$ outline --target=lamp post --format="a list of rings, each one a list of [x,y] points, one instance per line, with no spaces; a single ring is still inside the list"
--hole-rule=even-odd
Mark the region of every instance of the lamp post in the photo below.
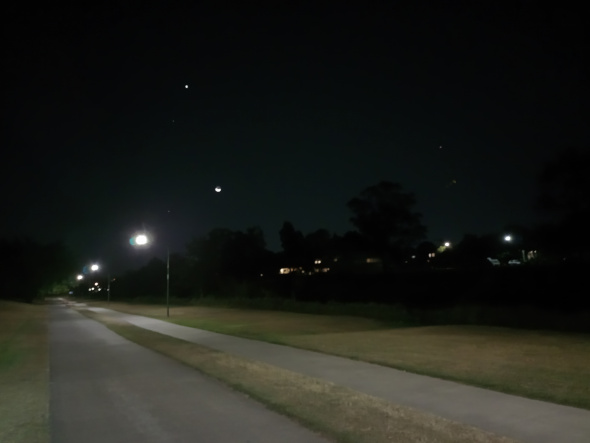
[[[166,301],[167,317],[169,317],[169,293],[170,275],[170,271],[169,273],[170,267],[170,256],[169,245],[167,248],[167,262],[166,271],[167,269],[166,276]]]
[[[79,282],[80,282],[84,279],[84,275],[89,274],[89,272],[97,272],[100,268],[99,264],[94,263],[92,265],[86,266],[83,267],[82,274],[78,274],[75,279]]]
[[[97,264],[93,264],[90,266],[90,270],[93,272],[96,272],[100,270],[100,266]]]
[[[169,310],[170,302],[169,304],[170,294],[170,250],[168,245],[167,249],[166,268],[166,314],[169,318]],[[143,246],[149,244],[150,240],[146,234],[139,234],[130,238],[130,244],[134,246]]]
[[[110,292],[111,280],[110,271],[108,271],[107,274],[107,302],[110,302]],[[97,264],[93,264],[89,267],[91,271],[96,272],[100,270],[101,268],[102,267]],[[78,276],[79,281],[81,278],[81,276]]]
[[[110,303],[110,289],[111,279],[110,272],[111,271],[107,272],[107,302]]]

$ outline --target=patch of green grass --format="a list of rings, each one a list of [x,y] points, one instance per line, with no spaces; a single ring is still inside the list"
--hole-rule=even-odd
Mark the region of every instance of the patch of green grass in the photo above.
[[[13,340],[8,340],[4,342],[0,348],[0,373],[7,371],[11,367],[17,364],[23,357],[23,352],[18,348],[18,344],[14,343]]]
[[[0,301],[0,442],[5,443],[49,443],[49,370],[46,306],[19,303]]]
[[[338,442],[345,443],[383,443],[395,441],[430,443],[508,443],[512,440],[410,408],[398,406],[377,398],[326,382],[269,365],[230,355],[188,342],[131,325],[81,308],[82,313],[103,323],[115,332],[136,343],[173,358],[223,382],[265,404],[272,409],[288,416]]]

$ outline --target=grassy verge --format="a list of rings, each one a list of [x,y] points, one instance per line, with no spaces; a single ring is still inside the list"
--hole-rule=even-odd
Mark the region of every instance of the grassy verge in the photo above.
[[[382,400],[348,389],[266,364],[236,357],[188,342],[147,330],[82,309],[82,313],[102,322],[115,332],[130,340],[182,362],[247,394],[277,411],[290,417],[338,442],[349,443],[383,443],[392,441],[449,443],[454,442],[508,442],[513,441],[483,431],[409,408],[396,406]]]
[[[590,309],[581,309],[570,312],[530,305],[508,306],[490,306],[466,303],[450,307],[429,308],[425,309],[408,307],[401,304],[355,303],[305,301],[275,297],[222,297],[206,296],[193,299],[171,299],[171,303],[176,306],[197,306],[201,307],[277,311],[333,316],[350,316],[368,318],[380,321],[392,327],[447,325],[452,324],[509,327],[521,329],[541,329],[565,332],[590,333]],[[161,305],[163,300],[159,297],[142,297],[125,301],[138,305]]]
[[[409,371],[457,381],[522,396],[590,409],[590,335],[480,326],[440,326],[393,328],[377,320],[346,316],[325,316],[295,313],[186,306],[172,308],[170,320],[165,317],[165,309],[160,306],[117,303],[109,307],[125,312],[168,320],[181,325],[289,345],[376,363]]]
[[[0,301],[0,441],[4,443],[49,443],[49,430],[48,419],[49,415],[48,368],[47,317],[46,306]]]

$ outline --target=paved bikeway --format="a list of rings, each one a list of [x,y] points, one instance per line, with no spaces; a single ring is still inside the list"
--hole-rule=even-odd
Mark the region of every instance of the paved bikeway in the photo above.
[[[263,405],[215,380],[165,356],[131,342],[116,334],[98,322],[62,305],[52,305],[50,309],[49,335],[50,341],[50,419],[51,441],[57,443],[137,443],[229,442],[236,443],[327,443],[328,441],[284,416],[268,409]]]
[[[85,307],[95,312],[112,316],[143,328],[192,342],[235,355],[262,362],[309,376],[321,379],[387,400],[394,404],[408,406],[501,435],[530,443],[590,443],[590,411],[506,394],[431,377],[406,372],[373,364],[280,345],[226,335],[178,325],[156,319],[122,313],[104,308]]]

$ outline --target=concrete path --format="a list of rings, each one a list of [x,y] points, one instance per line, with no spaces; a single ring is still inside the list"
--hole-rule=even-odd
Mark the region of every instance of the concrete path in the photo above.
[[[101,324],[61,305],[52,305],[50,309],[50,422],[52,441],[56,443],[126,443],[209,442],[328,443],[324,439],[283,416],[269,410],[259,403],[180,363],[131,342],[114,333]]]
[[[443,380],[414,374],[377,365],[309,351],[190,328],[150,318],[126,314],[103,308],[87,308],[96,312],[113,316],[137,326],[236,355],[263,362],[340,385],[384,399],[396,404],[409,406],[501,435],[530,443],[590,443],[590,411],[514,396]]]

